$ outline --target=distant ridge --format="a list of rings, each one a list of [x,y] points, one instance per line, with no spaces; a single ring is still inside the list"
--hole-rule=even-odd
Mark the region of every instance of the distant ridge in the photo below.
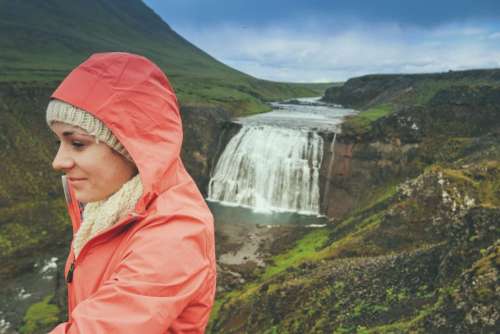
[[[453,71],[434,73],[406,74],[371,74],[349,79],[342,86],[332,87],[327,89],[323,98],[326,102],[337,103],[346,106],[364,110],[371,107],[384,105],[395,109],[399,106],[418,104],[421,105],[426,103],[439,91],[446,88],[457,86],[473,86],[477,87],[483,85],[500,86],[500,68],[492,69],[475,69],[459,71]]]

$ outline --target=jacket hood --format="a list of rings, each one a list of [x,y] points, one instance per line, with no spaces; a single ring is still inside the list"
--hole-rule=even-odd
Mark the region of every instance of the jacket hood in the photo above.
[[[136,211],[143,212],[151,201],[164,191],[185,178],[187,174],[180,159],[180,153],[183,134],[178,102],[174,92],[166,76],[159,67],[144,57],[128,53],[115,52],[94,54],[70,73],[50,97],[69,103],[90,113],[104,123],[118,139],[130,154],[138,169],[144,189],[144,194],[136,205]]]

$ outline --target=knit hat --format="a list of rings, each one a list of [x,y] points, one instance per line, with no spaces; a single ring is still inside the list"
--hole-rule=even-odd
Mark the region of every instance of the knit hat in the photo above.
[[[50,128],[53,122],[60,122],[79,127],[81,128],[91,135],[95,137],[98,142],[101,141],[105,143],[130,161],[134,161],[124,147],[107,127],[98,119],[88,112],[65,102],[53,98],[48,105],[46,113],[46,121]]]

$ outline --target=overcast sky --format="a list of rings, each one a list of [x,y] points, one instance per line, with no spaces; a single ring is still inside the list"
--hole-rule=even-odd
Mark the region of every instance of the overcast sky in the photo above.
[[[366,74],[381,73],[415,73],[482,68],[500,67],[500,1],[428,0],[399,1],[393,0],[378,1],[292,0],[145,0],[144,2],[163,18],[176,32],[211,55],[230,66],[256,77],[278,81],[308,82],[343,81],[349,78]]]

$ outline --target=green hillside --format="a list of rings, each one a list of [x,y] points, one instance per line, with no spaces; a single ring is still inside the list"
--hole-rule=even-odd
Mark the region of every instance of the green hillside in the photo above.
[[[321,95],[327,85],[322,84],[288,84],[260,80],[226,66],[187,41],[170,28],[162,19],[142,2],[138,0],[64,1],[60,0],[38,1],[11,1],[1,0],[0,6],[0,81],[53,81],[54,85],[60,80],[73,68],[93,53],[109,51],[126,51],[144,55],[156,62],[168,75],[183,105],[202,105],[223,106],[234,114],[243,114],[263,111],[268,109],[264,101],[301,96],[310,96]]]

